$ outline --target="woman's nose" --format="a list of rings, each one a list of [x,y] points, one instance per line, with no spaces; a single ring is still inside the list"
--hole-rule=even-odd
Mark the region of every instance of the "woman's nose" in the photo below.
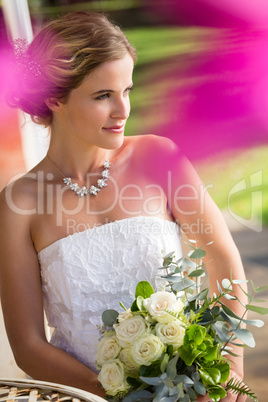
[[[130,105],[129,98],[124,98],[119,100],[115,103],[115,104],[111,114],[112,119],[113,118],[118,118],[124,120],[128,118],[129,117],[130,109]]]

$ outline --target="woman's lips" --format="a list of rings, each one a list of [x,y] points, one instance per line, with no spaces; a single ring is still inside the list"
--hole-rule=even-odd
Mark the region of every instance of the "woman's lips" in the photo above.
[[[115,126],[105,127],[103,127],[104,130],[116,133],[120,133],[124,131],[124,129],[125,125],[120,125],[122,126],[116,125]]]

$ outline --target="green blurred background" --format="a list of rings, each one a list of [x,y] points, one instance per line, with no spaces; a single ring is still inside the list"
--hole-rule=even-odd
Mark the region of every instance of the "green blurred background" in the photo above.
[[[55,17],[68,12],[88,10],[107,12],[111,19],[118,23],[126,33],[132,43],[136,46],[138,53],[138,59],[134,74],[134,90],[131,95],[132,111],[127,128],[127,135],[135,135],[159,132],[159,127],[164,127],[160,135],[169,136],[165,128],[174,117],[173,106],[176,102],[177,113],[174,119],[180,119],[193,95],[193,89],[205,80],[209,82],[210,76],[199,73],[198,68],[208,58],[212,55],[214,50],[222,46],[222,34],[226,28],[169,24],[157,13],[153,14],[146,1],[138,0],[96,0],[92,1],[58,0],[28,0],[33,26],[36,30],[46,19]],[[230,208],[240,217],[247,219],[253,218],[258,223],[268,224],[268,160],[267,155],[268,147],[262,137],[261,141],[235,147],[234,149],[217,149],[207,154],[200,153],[198,157],[192,157],[191,152],[187,155],[191,160],[204,182],[210,187],[209,191],[219,207],[223,210]],[[251,175],[258,171],[262,171],[262,185],[253,189],[263,193],[258,202],[252,203],[252,189],[249,184],[246,189],[233,196],[228,204],[228,195],[235,184],[242,180],[249,182]],[[2,168],[1,186],[5,184],[8,178],[4,177]],[[5,144],[2,137],[2,151]],[[180,132],[180,137],[188,134]],[[191,147],[195,148],[195,139]],[[215,98],[210,100],[215,103]],[[4,31],[2,23],[2,35]]]

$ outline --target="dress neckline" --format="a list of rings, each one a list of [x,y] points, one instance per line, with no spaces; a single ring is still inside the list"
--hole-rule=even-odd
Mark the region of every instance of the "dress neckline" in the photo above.
[[[175,225],[177,226],[177,223],[174,221],[170,221],[166,219],[157,217],[141,215],[138,216],[125,218],[117,220],[112,221],[104,224],[94,226],[81,231],[72,233],[57,240],[53,242],[39,251],[37,254],[39,256],[44,252],[45,252],[56,245],[67,240],[68,239],[83,235],[85,235],[91,231],[94,231],[103,230],[104,227],[112,226],[116,224],[120,224],[122,225],[131,220],[147,220],[152,221],[154,220],[163,223]]]

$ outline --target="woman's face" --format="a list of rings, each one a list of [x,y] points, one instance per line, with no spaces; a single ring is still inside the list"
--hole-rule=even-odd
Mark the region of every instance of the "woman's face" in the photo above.
[[[123,58],[105,62],[96,68],[82,83],[78,88],[72,90],[65,104],[60,103],[59,109],[53,116],[53,125],[58,126],[64,137],[81,143],[86,147],[92,145],[107,149],[117,149],[122,145],[125,125],[130,112],[130,108],[129,93],[132,86],[133,60],[131,56],[127,53]]]

